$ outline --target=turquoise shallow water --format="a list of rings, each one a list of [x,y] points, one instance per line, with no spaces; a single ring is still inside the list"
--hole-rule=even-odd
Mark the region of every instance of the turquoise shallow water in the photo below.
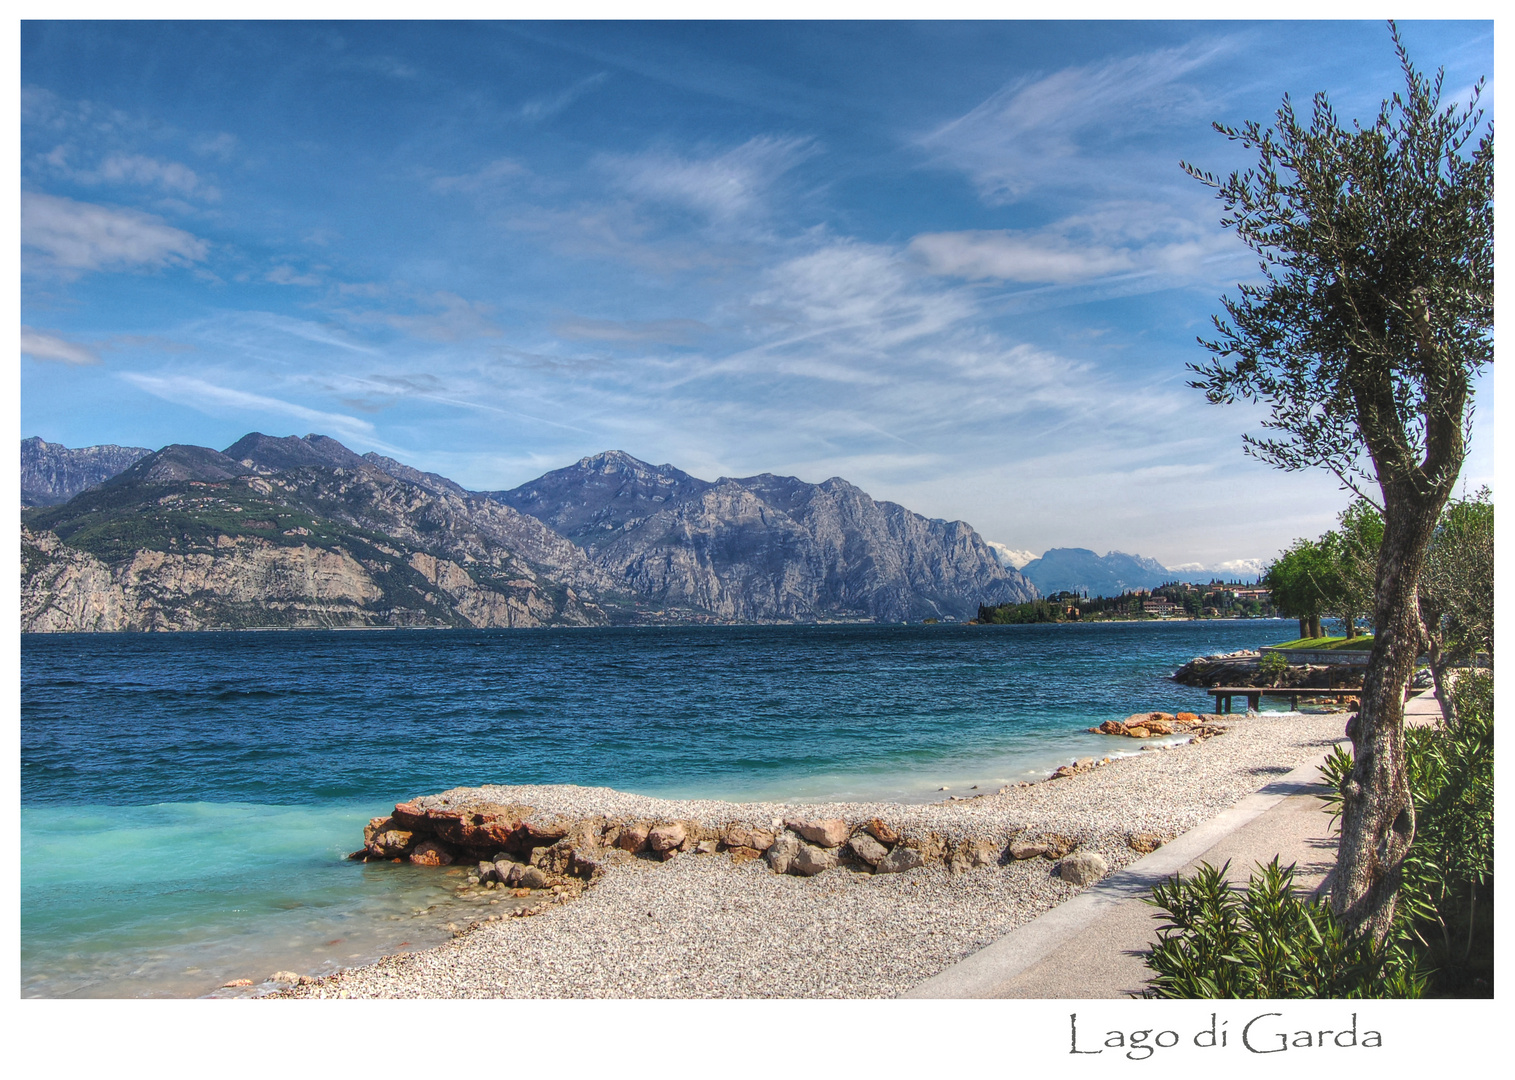
[[[22,644],[22,994],[29,996],[201,995],[233,977],[261,978],[280,968],[309,974],[444,940],[447,922],[469,917],[450,896],[455,877],[406,866],[347,863],[365,821],[403,798],[460,784],[561,782],[609,786],[656,795],[750,799],[942,798],[939,792],[1038,777],[1073,757],[1130,749],[1130,742],[1085,734],[1087,726],[1147,708],[1205,710],[1209,696],[1164,680],[1191,656],[1251,646],[1288,636],[1292,622],[1201,622],[1009,627],[780,627],[557,631],[27,636]]]

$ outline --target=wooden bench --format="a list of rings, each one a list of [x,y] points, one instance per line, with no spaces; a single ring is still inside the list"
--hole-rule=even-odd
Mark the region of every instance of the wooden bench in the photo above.
[[[1358,697],[1361,689],[1333,687],[1323,688],[1299,687],[1213,687],[1206,690],[1215,697],[1215,712],[1227,714],[1231,713],[1231,700],[1233,696],[1246,696],[1248,710],[1258,711],[1261,696],[1290,697],[1292,711],[1297,711],[1299,698],[1312,696],[1327,697]]]

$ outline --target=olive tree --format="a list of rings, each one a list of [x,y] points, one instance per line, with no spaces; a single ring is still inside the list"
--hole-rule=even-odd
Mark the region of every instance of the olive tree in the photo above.
[[[1372,492],[1383,513],[1383,538],[1375,568],[1372,613],[1374,639],[1357,715],[1349,725],[1355,764],[1344,784],[1339,855],[1328,885],[1333,909],[1350,929],[1382,937],[1389,929],[1404,856],[1414,836],[1414,812],[1406,779],[1402,696],[1424,642],[1416,593],[1428,547],[1465,457],[1474,376],[1492,361],[1493,251],[1493,135],[1478,106],[1482,80],[1466,104],[1441,105],[1442,73],[1431,79],[1415,69],[1393,23],[1389,26],[1406,85],[1383,103],[1372,123],[1342,125],[1324,93],[1316,95],[1307,121],[1285,96],[1273,127],[1214,125],[1219,132],[1257,156],[1256,166],[1221,179],[1184,162],[1186,172],[1218,191],[1223,221],[1260,257],[1261,279],[1224,298],[1214,339],[1200,341],[1212,354],[1191,383],[1217,405],[1243,400],[1269,406],[1265,435],[1246,437],[1246,451],[1284,470],[1325,467],[1359,495]]]

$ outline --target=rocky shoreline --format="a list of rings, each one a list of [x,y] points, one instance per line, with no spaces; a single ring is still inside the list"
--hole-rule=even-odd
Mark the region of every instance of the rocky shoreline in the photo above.
[[[456,891],[492,909],[442,946],[278,988],[281,997],[893,997],[1231,804],[1341,738],[1341,713],[1200,717],[1194,740],[1151,752],[1070,763],[1049,781],[1007,787],[975,797],[922,805],[867,803],[804,805],[656,799],[607,789],[554,786],[464,788],[412,800],[369,824],[359,859],[429,858],[461,878]]]
[[[1282,673],[1264,673],[1261,669],[1262,652],[1256,650],[1240,650],[1235,652],[1194,658],[1182,666],[1171,676],[1172,680],[1186,686],[1206,688],[1219,686],[1287,688],[1293,686],[1328,687],[1352,690],[1361,689],[1363,673],[1360,668],[1331,664],[1290,664]]]
[[[729,820],[648,818],[603,813],[577,817],[494,799],[491,788],[461,788],[397,804],[390,816],[372,819],[364,829],[364,846],[348,855],[352,860],[405,862],[432,868],[472,862],[465,888],[547,890],[575,895],[614,866],[636,857],[666,862],[679,855],[728,854],[736,865],[761,858],[776,873],[810,877],[840,866],[863,874],[899,873],[926,865],[943,865],[951,874],[1004,861],[1042,857],[1062,861],[1077,845],[1064,836],[954,836],[895,825],[877,816],[864,820],[780,815],[761,820],[740,812]],[[1143,740],[1176,734],[1200,741],[1223,732],[1222,716],[1152,712],[1107,722],[1088,732]],[[1057,768],[1047,779],[1062,780],[1111,763],[1108,757],[1079,759]],[[1154,832],[1129,837],[1133,851],[1150,852],[1161,841]],[[1085,877],[1089,871],[1075,860],[1062,876]],[[949,803],[987,798],[989,793],[970,797],[948,796]],[[1168,749],[1171,744],[1146,744],[1141,749]],[[1003,795],[1024,783],[1004,787],[994,794]]]

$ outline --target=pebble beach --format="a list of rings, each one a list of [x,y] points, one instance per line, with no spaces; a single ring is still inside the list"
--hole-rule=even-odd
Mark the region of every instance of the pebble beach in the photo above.
[[[761,859],[738,864],[725,854],[683,854],[664,863],[640,858],[615,864],[580,896],[544,906],[537,915],[478,922],[438,948],[393,956],[282,991],[279,996],[314,998],[866,998],[895,997],[1077,893],[1080,888],[1060,879],[1048,859],[1010,860],[953,874],[937,864],[893,874],[868,874],[841,865],[808,878],[773,873]],[[1076,775],[938,803],[744,803],[654,799],[604,788],[535,786],[469,788],[470,795],[570,816],[605,815],[768,825],[793,816],[887,821],[898,828],[937,832],[952,840],[1056,837],[1102,857],[1112,872],[1142,857],[1130,840],[1144,834],[1170,840],[1330,748],[1343,734],[1342,713],[1265,713],[1218,718],[1224,732],[1212,738],[1120,757]]]

